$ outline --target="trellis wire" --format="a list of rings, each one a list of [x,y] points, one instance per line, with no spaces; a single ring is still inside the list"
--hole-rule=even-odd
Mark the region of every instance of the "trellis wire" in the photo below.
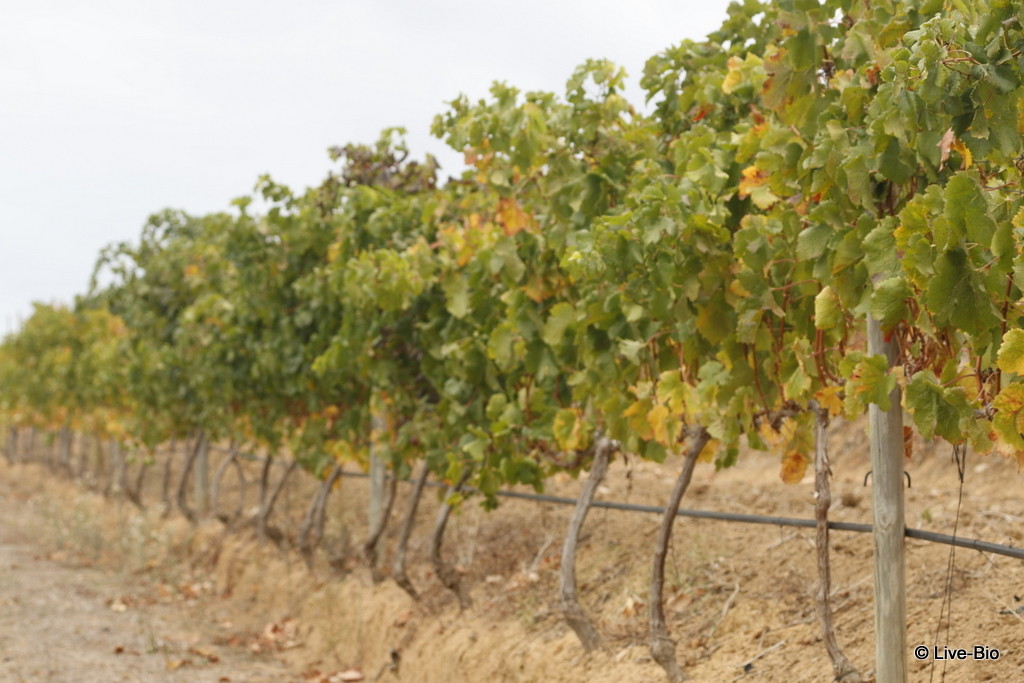
[[[679,509],[677,516],[720,521],[788,527],[815,528],[816,522],[811,519],[759,515],[688,509]],[[1024,560],[1024,549],[975,539],[967,539],[914,528],[905,528],[905,537],[975,550]],[[502,490],[496,492],[496,496],[564,505],[575,505],[575,499],[558,496]],[[664,507],[611,501],[593,501],[592,507],[653,514],[664,514]],[[828,521],[828,529],[858,533],[869,533],[873,530],[870,524]],[[368,478],[369,474],[358,472],[344,472],[342,476]],[[428,486],[440,488],[448,485],[438,482],[427,482]],[[464,492],[480,493],[472,487],[464,487]],[[410,483],[409,479],[401,479],[402,482]]]

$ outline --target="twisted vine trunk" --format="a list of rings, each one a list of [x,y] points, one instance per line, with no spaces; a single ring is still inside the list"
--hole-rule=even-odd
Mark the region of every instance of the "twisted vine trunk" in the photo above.
[[[203,519],[208,515],[210,508],[209,463],[209,445],[205,430],[200,429],[198,435],[198,442],[193,464],[194,478],[194,502],[196,509],[196,515],[198,519]]]
[[[263,503],[257,521],[257,533],[260,540],[268,538],[276,544],[280,544],[284,538],[284,534],[277,528],[271,525],[269,521],[277,501],[287,481],[298,465],[297,460],[292,460],[284,471],[273,490]]]
[[[125,489],[125,494],[129,501],[133,503],[137,508],[141,509],[145,508],[142,501],[142,493],[145,475],[152,461],[148,457],[140,460],[133,484],[129,486]]]
[[[228,455],[220,464],[211,483],[210,498],[210,508],[215,517],[224,524],[229,525],[241,517],[244,511],[244,505],[247,482],[245,478],[243,469],[238,458],[238,446],[232,443]],[[219,500],[221,484],[229,465],[234,465],[239,484],[239,500],[234,512],[229,515],[219,511]]]
[[[415,600],[419,600],[419,595],[406,573],[406,562],[408,542],[415,523],[415,517],[429,473],[429,465],[425,460],[421,466],[399,535],[392,566],[392,577],[401,588]]]
[[[326,509],[328,499],[331,492],[334,488],[335,483],[340,481],[343,471],[342,465],[338,464],[332,474],[332,479],[330,485],[326,487],[321,503],[314,518],[313,535],[314,538],[313,547],[321,544],[325,531]]]
[[[831,586],[829,552],[828,512],[831,505],[830,472],[827,444],[828,413],[812,400],[811,407],[815,414],[815,456],[814,461],[816,502],[815,506],[817,563],[819,572],[818,613],[824,644],[833,666],[834,680],[844,683],[861,683],[862,677],[841,650],[835,634],[831,601]]]
[[[260,476],[258,493],[259,509],[260,513],[265,507],[269,489],[270,473],[273,461],[272,456],[268,454],[263,461]]]
[[[166,517],[172,509],[171,492],[171,484],[173,472],[173,463],[176,451],[177,444],[176,440],[172,440],[169,445],[167,455],[164,462],[161,490],[161,504],[163,511],[163,516]]]
[[[33,427],[28,428],[28,436],[25,442],[25,452],[23,460],[26,461],[30,461],[36,457],[36,448],[37,430]]]
[[[188,505],[187,498],[187,488],[190,476],[201,446],[203,441],[201,433],[196,435],[192,448],[189,450],[177,490],[176,497],[177,506],[179,510],[188,521],[194,524],[199,520],[194,509]]]
[[[46,457],[46,464],[51,469],[56,470],[60,462],[61,446],[61,430],[48,431],[48,440],[50,447]]]
[[[385,578],[378,565],[378,548],[380,540],[387,525],[396,495],[397,483],[397,477],[393,474],[387,475],[385,500],[376,518],[371,520],[372,524],[369,534],[363,545],[363,552],[370,569],[373,582],[380,583]]]
[[[441,554],[441,548],[446,527],[452,507],[448,500],[451,496],[460,490],[471,474],[471,470],[467,468],[457,483],[449,487],[446,493],[445,501],[439,509],[431,541],[431,558],[435,571],[442,584],[457,596],[461,609],[466,609],[470,607],[472,602],[468,593],[461,581],[458,572],[444,560]]]
[[[590,651],[600,646],[600,637],[596,628],[579,603],[576,582],[576,554],[580,533],[598,487],[606,474],[611,453],[617,450],[619,446],[617,442],[602,436],[597,439],[594,446],[594,456],[588,477],[580,493],[570,521],[562,551],[560,575],[560,597],[561,607],[567,622],[577,635],[586,650]]]
[[[89,446],[86,434],[82,434],[79,440],[80,442],[77,466],[76,471],[76,478],[84,482],[87,473],[88,465],[88,456]]]
[[[686,678],[676,659],[676,642],[670,638],[665,619],[663,598],[664,586],[664,569],[673,527],[682,498],[690,483],[698,456],[711,437],[704,427],[695,427],[690,429],[687,435],[689,443],[685,455],[682,469],[671,492],[660,526],[654,549],[649,604],[649,646],[652,657],[665,671],[670,681],[676,683]]]
[[[336,463],[329,474],[321,484],[313,498],[296,538],[296,546],[308,565],[312,567],[313,554],[322,539],[325,513],[327,500],[332,489],[343,473],[341,463]]]
[[[11,425],[8,429],[7,444],[5,450],[5,456],[9,463],[13,465],[17,461],[18,429]]]

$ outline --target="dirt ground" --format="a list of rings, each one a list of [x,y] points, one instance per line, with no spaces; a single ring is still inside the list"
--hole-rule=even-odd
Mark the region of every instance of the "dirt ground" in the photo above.
[[[471,499],[451,523],[444,550],[470,587],[474,606],[461,613],[454,597],[437,583],[427,559],[427,538],[437,506],[436,495],[425,496],[410,549],[410,577],[424,596],[416,603],[390,580],[377,585],[354,556],[333,570],[322,553],[310,570],[294,552],[256,542],[249,531],[228,533],[218,521],[191,527],[184,521],[94,494],[35,465],[0,465],[0,681],[143,681],[613,681],[638,682],[665,680],[646,649],[647,595],[653,541],[659,520],[653,515],[594,509],[586,523],[578,564],[582,602],[601,630],[603,648],[588,655],[565,625],[557,607],[557,570],[569,507],[510,500],[486,514]],[[812,530],[681,519],[677,523],[666,575],[667,615],[681,664],[694,681],[828,681],[832,673],[819,633],[814,598],[817,586]],[[1024,681],[1024,562],[958,548],[950,573],[950,547],[907,540],[908,624],[910,646],[998,650],[999,659],[919,661],[909,654],[910,681]],[[813,476],[794,486],[781,483],[775,458],[751,452],[731,471],[700,464],[682,507],[809,518],[813,515]],[[833,599],[839,643],[867,680],[875,675],[871,541],[869,535],[832,532]],[[1024,546],[1024,483],[1014,461],[969,454],[958,536]],[[952,534],[959,485],[948,447],[916,443],[907,500],[907,525]],[[832,429],[833,521],[870,522],[867,441],[861,424]],[[661,465],[621,459],[613,463],[599,499],[662,505],[678,472],[678,460]],[[366,481],[346,478],[331,499],[326,543],[337,553],[358,544],[366,530]],[[306,476],[286,488],[276,523],[285,531],[297,525],[315,484]],[[551,482],[550,492],[574,497],[581,483],[566,476]],[[942,615],[947,576],[951,584],[948,622]],[[155,502],[159,483],[153,480],[144,495]]]

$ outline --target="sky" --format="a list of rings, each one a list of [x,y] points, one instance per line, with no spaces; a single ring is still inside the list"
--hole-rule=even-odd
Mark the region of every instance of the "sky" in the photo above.
[[[460,94],[481,99],[494,81],[503,81],[524,91],[543,90],[561,94],[574,68],[589,58],[606,58],[626,68],[631,80],[627,98],[642,106],[639,78],[647,58],[686,38],[701,39],[725,18],[727,0],[519,0],[515,2],[312,0],[201,0],[0,1],[0,273],[0,335],[12,332],[31,311],[31,302],[68,303],[86,290],[96,258],[104,245],[137,238],[148,215],[167,207],[200,214],[228,209],[230,200],[248,193],[262,173],[296,189],[316,184],[334,167],[325,150],[332,145],[374,142],[385,127],[404,126],[413,158],[432,153],[442,162],[442,177],[462,171],[460,156],[429,135],[431,120]]]

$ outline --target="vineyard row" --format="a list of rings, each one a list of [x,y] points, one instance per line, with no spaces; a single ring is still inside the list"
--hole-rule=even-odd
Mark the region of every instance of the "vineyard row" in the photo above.
[[[262,534],[276,495],[268,480],[273,457],[289,459],[285,477],[302,467],[328,484],[345,462],[371,470],[377,523],[401,476],[436,477],[449,487],[447,511],[477,490],[485,507],[497,507],[499,489],[521,483],[539,490],[554,473],[590,470],[567,536],[574,544],[610,457],[621,451],[658,462],[682,449],[685,464],[667,503],[652,562],[650,632],[652,654],[673,681],[684,678],[662,612],[664,563],[676,511],[698,460],[731,467],[744,445],[778,454],[782,480],[795,483],[815,469],[821,577],[827,581],[828,460],[822,439],[830,418],[870,416],[879,681],[906,679],[903,464],[913,432],[967,449],[1024,460],[1024,63],[1024,3],[920,0],[743,0],[704,42],[684,41],[651,57],[640,80],[652,113],[640,114],[623,96],[625,73],[605,60],[590,60],[572,73],[561,96],[495,84],[485,99],[456,98],[434,122],[432,132],[464,156],[471,169],[442,183],[435,160],[411,161],[399,130],[388,129],[375,144],[331,148],[335,167],[319,185],[296,192],[266,177],[227,211],[198,217],[170,209],[149,218],[138,242],[113,245],[100,254],[92,287],[70,308],[42,306],[0,345],[0,421],[12,428],[87,433],[145,453],[174,441],[190,445],[185,461],[206,501],[209,443],[264,449]],[[566,551],[562,600],[568,620],[588,649],[601,640],[576,600],[572,552]],[[826,627],[825,640],[839,681],[859,678]],[[457,589],[457,576],[439,564],[439,576]]]

